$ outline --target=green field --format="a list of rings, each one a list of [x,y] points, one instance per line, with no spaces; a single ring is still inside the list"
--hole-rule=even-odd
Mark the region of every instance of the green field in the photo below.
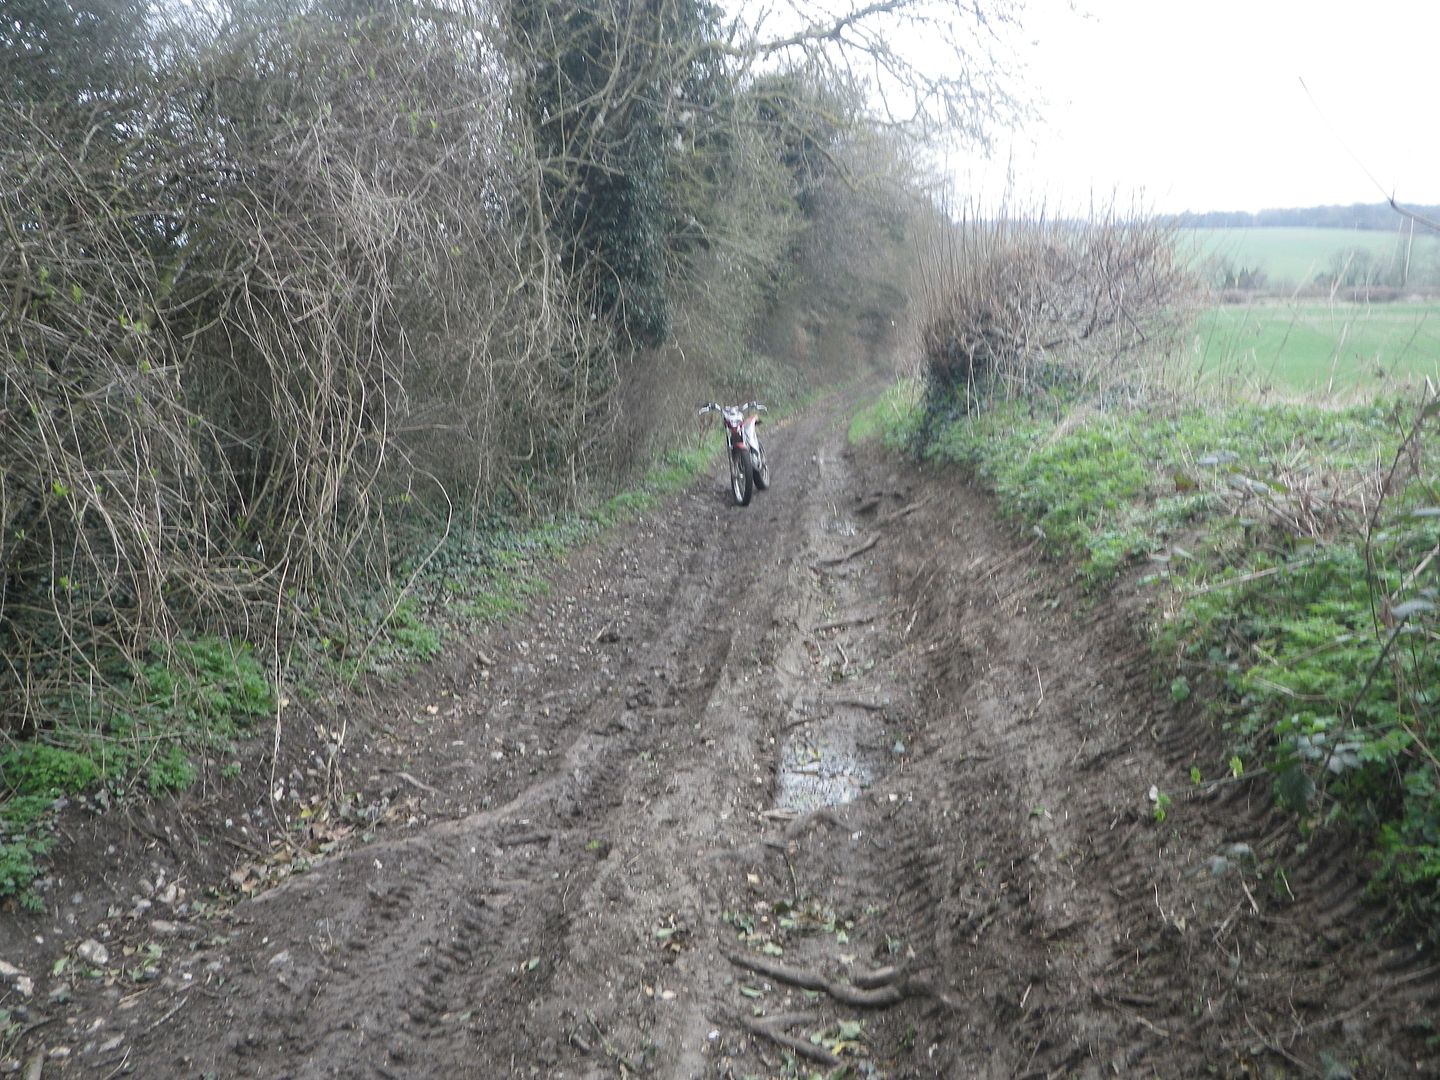
[[[1324,228],[1276,228],[1180,229],[1182,249],[1188,248],[1199,257],[1214,256],[1242,267],[1259,267],[1265,271],[1270,288],[1294,287],[1313,283],[1317,276],[1333,269],[1348,250],[1365,251],[1375,266],[1395,274],[1394,280],[1415,284],[1433,284],[1440,280],[1440,239],[1417,230],[1412,243],[1409,230],[1398,225],[1394,232]]]
[[[1250,305],[1225,305],[1201,313],[1190,335],[1190,353],[1201,381],[1234,380],[1252,391],[1366,397],[1396,392],[1427,377],[1440,381],[1440,301],[1377,304],[1259,301]]]

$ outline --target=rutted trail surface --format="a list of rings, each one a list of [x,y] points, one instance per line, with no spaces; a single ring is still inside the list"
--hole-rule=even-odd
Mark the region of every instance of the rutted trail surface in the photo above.
[[[157,977],[139,986],[80,980],[62,1017],[30,1036],[29,1049],[63,1047],[44,1074],[202,1077],[778,1077],[845,1064],[882,1076],[1213,1075],[1434,1075],[1440,983],[1430,956],[1382,936],[1341,841],[1296,865],[1292,827],[1251,782],[1191,784],[1190,764],[1213,760],[1215,739],[1197,716],[1158,698],[1133,623],[1142,609],[1097,610],[957,476],[933,474],[844,440],[853,393],[767,432],[774,486],[743,511],[732,507],[718,471],[644,521],[571,558],[535,611],[387,696],[389,706],[348,718],[348,781],[409,799],[413,816],[218,917],[168,924]],[[110,948],[142,948],[162,931],[143,918],[113,924]]]

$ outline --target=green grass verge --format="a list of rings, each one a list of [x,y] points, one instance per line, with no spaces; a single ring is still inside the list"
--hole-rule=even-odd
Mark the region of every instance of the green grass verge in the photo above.
[[[847,432],[848,443],[856,445],[879,439],[894,444],[911,436],[910,424],[918,414],[917,407],[921,399],[922,387],[918,380],[909,379],[898,382],[888,389],[874,402],[858,411],[852,419]]]
[[[405,601],[380,626],[377,645],[369,651],[365,668],[383,674],[438,652],[444,642],[483,623],[502,620],[525,610],[531,601],[548,590],[542,572],[558,557],[611,528],[640,517],[668,495],[684,488],[709,466],[719,445],[712,439],[699,445],[678,449],[662,457],[634,487],[614,495],[591,508],[518,528],[500,518],[469,529],[454,529],[433,548],[402,571],[412,583]],[[403,626],[397,626],[396,615],[403,612]]]
[[[971,467],[992,486],[1004,514],[1040,531],[1052,553],[1072,560],[1097,599],[1124,568],[1138,565],[1157,602],[1153,642],[1175,701],[1201,687],[1231,743],[1215,761],[1196,761],[1192,775],[1204,780],[1262,770],[1270,774],[1276,799],[1295,811],[1307,831],[1343,819],[1371,837],[1376,889],[1387,892],[1424,927],[1440,928],[1440,601],[1436,554],[1440,549],[1440,489],[1422,451],[1427,440],[1440,439],[1440,409],[1421,419],[1414,407],[1369,405],[1340,411],[1300,406],[1205,408],[1108,413],[1054,401],[1027,401],[933,426],[925,455]],[[1419,423],[1386,498],[1376,511],[1374,495],[1407,433]],[[914,414],[890,422],[893,439],[917,428]]]

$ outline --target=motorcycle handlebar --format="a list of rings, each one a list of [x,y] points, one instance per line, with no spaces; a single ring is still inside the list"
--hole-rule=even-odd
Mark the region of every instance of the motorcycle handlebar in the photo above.
[[[768,411],[767,407],[758,401],[752,401],[736,406],[742,411]],[[715,402],[708,402],[697,408],[697,415],[703,414],[710,411],[723,411],[725,407]]]

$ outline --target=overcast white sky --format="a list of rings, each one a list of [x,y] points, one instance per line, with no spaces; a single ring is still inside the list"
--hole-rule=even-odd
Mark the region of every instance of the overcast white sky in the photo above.
[[[957,159],[949,163],[959,191],[991,202],[1001,194],[1007,162],[1015,177],[1015,194],[1028,201],[1042,195],[1053,208],[1077,207],[1095,194],[1139,195],[1146,210],[1240,210],[1381,201],[1389,193],[1404,203],[1440,203],[1440,2],[1418,0],[1077,0],[1078,14],[1063,0],[1030,0],[1017,46],[1044,121],[997,142],[998,158],[987,167]]]

